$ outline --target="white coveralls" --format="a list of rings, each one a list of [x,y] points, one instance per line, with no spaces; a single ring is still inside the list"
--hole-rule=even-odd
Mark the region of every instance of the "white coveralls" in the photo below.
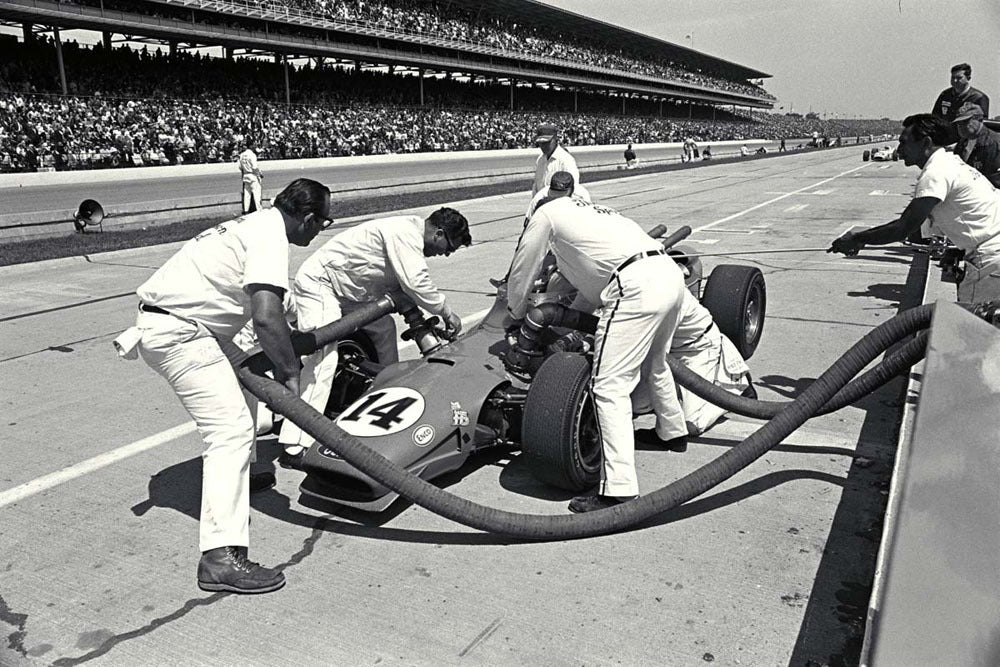
[[[571,154],[561,146],[557,146],[550,157],[546,158],[543,152],[537,157],[532,193],[533,198],[540,191],[548,187],[552,177],[556,172],[565,171],[571,174],[575,183],[579,186],[580,180],[579,170],[575,160]]]
[[[914,198],[933,197],[940,200],[930,213],[934,227],[941,230],[955,245],[966,251],[966,275],[958,287],[958,300],[964,302],[983,302],[1000,299],[1000,190],[995,189],[987,178],[954,154],[940,147],[929,157],[918,178],[915,188]]]
[[[704,379],[731,393],[739,394],[749,386],[749,368],[733,343],[716,326],[709,312],[689,291],[685,290],[680,318],[670,349],[670,355]],[[680,399],[689,435],[697,435],[704,432],[726,413],[724,409],[705,400],[679,385]],[[641,381],[632,397],[633,413],[645,413],[652,409],[646,382]]]
[[[137,350],[147,364],[167,380],[194,421],[204,441],[200,547],[201,552],[224,546],[249,546],[249,470],[254,432],[254,419],[227,354],[239,354],[231,339],[251,317],[248,285],[261,284],[288,290],[288,242],[282,215],[277,209],[267,209],[219,225],[190,240],[136,291],[142,304],[165,310],[168,314],[139,311],[136,324],[114,342],[121,356],[135,358]]]
[[[330,323],[361,306],[371,303],[391,291],[401,289],[426,311],[443,316],[449,311],[445,298],[431,281],[423,249],[424,220],[418,216],[399,216],[368,221],[334,236],[305,261],[298,271],[292,285],[299,330],[309,331]],[[326,406],[336,369],[338,357],[335,345],[329,345],[304,359],[300,380],[303,400],[321,413]],[[363,328],[374,343],[381,365],[398,362],[396,330],[392,317],[388,315]],[[291,455],[312,445],[315,439],[286,419],[278,440]]]
[[[256,155],[251,149],[247,148],[238,155],[238,162],[242,175],[242,208],[243,214],[251,213],[261,208],[262,204],[261,195],[262,197],[261,173]]]
[[[680,317],[685,289],[681,270],[663,251],[661,243],[647,235],[635,222],[608,208],[566,196],[536,209],[513,260],[508,289],[509,308],[514,319],[522,319],[527,309],[527,297],[547,250],[555,254],[561,274],[591,303],[601,304],[596,335],[592,387],[604,451],[600,494],[615,496],[638,495],[638,483],[634,462],[634,439],[630,396],[643,374],[649,383],[658,436],[666,441],[688,433],[666,357]]]

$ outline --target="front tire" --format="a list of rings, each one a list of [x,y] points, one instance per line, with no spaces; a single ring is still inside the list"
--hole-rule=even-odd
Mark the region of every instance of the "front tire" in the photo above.
[[[572,491],[583,491],[599,483],[602,461],[602,445],[597,422],[596,412],[590,389],[591,367],[587,359],[579,354],[557,353],[546,360],[534,376],[525,404],[522,427],[522,450],[533,475],[545,484]]]
[[[871,158],[871,151],[869,150],[864,150],[862,156],[863,162],[868,162]]]
[[[745,360],[751,359],[762,337],[766,307],[766,288],[763,275],[757,267],[733,265],[720,265],[713,270],[708,279],[701,302],[709,311],[722,333],[728,337],[735,345]]]

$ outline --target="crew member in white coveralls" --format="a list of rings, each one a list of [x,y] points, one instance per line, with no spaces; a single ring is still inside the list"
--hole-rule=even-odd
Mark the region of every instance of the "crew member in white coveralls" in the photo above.
[[[299,361],[293,350],[283,309],[282,298],[288,287],[288,243],[305,247],[329,222],[330,192],[322,183],[298,178],[275,197],[273,207],[218,225],[187,242],[136,291],[140,299],[137,323],[114,342],[121,356],[134,359],[137,350],[147,364],[167,380],[194,421],[204,442],[200,538],[199,586],[204,590],[262,594],[280,588],[286,580],[278,569],[265,568],[246,558],[249,541],[249,471],[254,433],[253,418],[227,354],[240,354],[231,339],[252,318],[261,346],[274,365],[274,377],[296,395],[299,390]]]
[[[257,157],[253,150],[254,142],[253,137],[247,137],[245,141],[246,147],[239,155],[237,160],[242,176],[242,211],[244,215],[256,211],[261,208],[262,184],[262,174],[259,168]]]
[[[418,216],[400,216],[368,221],[338,234],[328,241],[302,264],[293,281],[292,290],[298,316],[298,329],[309,331],[335,321],[358,307],[372,302],[393,291],[401,289],[421,308],[441,317],[448,332],[455,336],[461,329],[461,321],[431,280],[426,257],[447,256],[472,242],[467,221],[457,210],[442,207],[425,220]],[[336,344],[332,344],[303,359],[302,380],[302,399],[321,412],[326,406],[337,364]],[[363,328],[370,337],[377,351],[379,364],[391,364],[399,361],[395,323],[389,314]],[[284,449],[278,463],[286,467],[297,467],[305,449],[315,442],[313,438],[286,419],[278,438]]]
[[[575,160],[571,154],[559,144],[559,129],[554,123],[540,123],[536,129],[533,143],[540,149],[541,153],[537,159],[532,190],[532,198],[549,184],[552,176],[557,172],[564,171],[571,174],[575,183],[580,184],[580,174]]]
[[[918,114],[904,118],[898,153],[906,165],[921,167],[912,199],[897,220],[857,232],[850,231],[833,241],[828,251],[854,256],[867,245],[882,245],[902,240],[916,231],[927,218],[954,244],[965,251],[965,275],[958,287],[958,300],[964,302],[983,302],[1000,299],[1000,193],[983,174],[946,149],[952,127],[946,119],[930,114]]]
[[[666,447],[688,433],[666,357],[680,317],[685,289],[681,270],[665,251],[659,241],[650,237],[639,225],[613,210],[556,192],[538,206],[527,227],[512,264],[508,294],[510,314],[515,320],[524,318],[528,306],[527,295],[549,249],[555,255],[560,273],[579,291],[580,297],[600,306],[595,343],[592,389],[603,443],[603,465],[598,495],[575,497],[568,508],[577,513],[609,507],[631,499],[639,493],[634,461],[634,438],[630,395],[639,381],[641,370],[649,382],[658,438]]]

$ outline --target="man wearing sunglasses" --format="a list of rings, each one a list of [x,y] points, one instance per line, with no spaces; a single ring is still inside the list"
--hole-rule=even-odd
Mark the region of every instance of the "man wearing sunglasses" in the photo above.
[[[425,219],[418,216],[401,216],[372,220],[341,232],[328,241],[301,265],[293,281],[292,290],[300,330],[309,331],[330,323],[392,291],[401,290],[423,309],[441,317],[448,333],[453,336],[459,333],[462,323],[431,280],[426,258],[449,255],[472,242],[466,218],[452,208],[440,208]],[[303,359],[302,378],[302,399],[321,412],[326,406],[337,364],[337,351],[334,343]],[[387,315],[363,328],[372,341],[382,365],[398,362],[396,327],[392,317]],[[305,450],[315,442],[313,438],[286,419],[278,440],[285,449],[278,462],[285,467],[297,467]]]
[[[136,324],[114,341],[120,356],[133,359],[138,355],[168,382],[194,421],[204,441],[200,537],[201,558],[198,569],[198,584],[203,590],[242,593],[263,593],[279,589],[286,582],[280,570],[262,567],[248,558],[249,528],[249,473],[255,421],[228,357],[239,352],[232,339],[251,318],[262,349],[274,363],[274,377],[292,392],[299,392],[299,361],[293,350],[284,314],[283,295],[288,289],[288,243],[306,247],[329,219],[330,190],[314,180],[296,179],[274,198],[272,207],[218,225],[191,239],[137,290],[139,300]]]

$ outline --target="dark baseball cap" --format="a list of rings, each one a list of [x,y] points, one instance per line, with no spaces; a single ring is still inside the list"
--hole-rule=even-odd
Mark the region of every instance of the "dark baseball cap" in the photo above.
[[[555,124],[546,122],[540,124],[536,127],[534,141],[535,144],[550,142],[554,137],[558,135],[559,129]]]
[[[983,119],[985,115],[981,107],[978,105],[971,103],[966,103],[960,108],[956,117],[952,122],[958,122],[970,119]]]
[[[574,187],[575,183],[573,175],[566,171],[559,171],[554,173],[550,180],[549,189],[550,192],[558,192],[569,191]]]

